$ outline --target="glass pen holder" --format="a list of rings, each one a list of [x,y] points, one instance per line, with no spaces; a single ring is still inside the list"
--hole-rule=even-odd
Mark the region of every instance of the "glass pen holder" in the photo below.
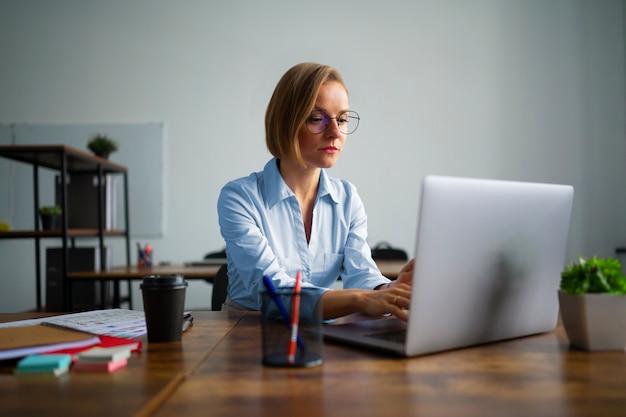
[[[261,307],[262,325],[262,361],[264,365],[271,366],[296,367],[308,367],[323,364],[322,310],[319,290],[311,288],[302,288],[299,295],[295,295],[292,287],[277,288],[274,294],[267,291],[261,291],[262,303]],[[293,318],[293,302],[299,296],[299,306],[297,331],[294,335],[292,324]]]
[[[153,264],[153,253],[152,249],[149,250],[141,248],[138,248],[137,253],[137,266],[140,268],[151,267]]]

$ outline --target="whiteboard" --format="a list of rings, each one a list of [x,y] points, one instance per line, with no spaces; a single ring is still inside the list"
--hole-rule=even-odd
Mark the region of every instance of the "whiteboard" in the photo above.
[[[163,193],[164,171],[164,125],[160,123],[147,123],[145,124],[22,124],[0,125],[0,145],[66,145],[91,153],[87,149],[87,142],[96,134],[104,134],[116,141],[119,146],[119,150],[109,156],[110,161],[128,167],[129,201],[129,229],[132,236],[151,237],[164,235],[164,197]],[[0,219],[11,222],[13,229],[32,228],[33,183],[31,166],[23,163],[0,157]],[[39,185],[41,206],[53,203],[54,189],[54,176],[56,172],[40,170]],[[117,188],[118,213],[123,214],[123,185],[121,179]]]

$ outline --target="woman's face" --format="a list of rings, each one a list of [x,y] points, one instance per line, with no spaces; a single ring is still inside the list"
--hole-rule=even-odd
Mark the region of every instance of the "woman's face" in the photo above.
[[[337,160],[344,146],[346,135],[341,132],[336,121],[336,117],[349,109],[349,104],[348,95],[342,84],[336,81],[330,81],[323,84],[316,99],[314,111],[321,111],[330,117],[328,128],[320,133],[311,133],[305,124],[298,133],[298,138],[301,155],[305,163],[308,168],[329,168],[333,166]]]

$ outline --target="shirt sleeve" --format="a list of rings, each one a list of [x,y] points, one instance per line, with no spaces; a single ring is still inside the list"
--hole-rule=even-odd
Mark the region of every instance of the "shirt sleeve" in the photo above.
[[[367,241],[368,234],[367,227],[367,217],[363,203],[354,185],[348,183],[348,192],[350,196],[346,214],[349,219],[349,230],[344,251],[344,262],[341,274],[344,288],[356,288],[373,289],[383,284],[390,282],[390,280],[382,275],[371,255],[371,249]]]

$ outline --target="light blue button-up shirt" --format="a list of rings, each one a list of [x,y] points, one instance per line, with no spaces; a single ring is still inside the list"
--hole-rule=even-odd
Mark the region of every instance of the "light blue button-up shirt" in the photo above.
[[[341,277],[344,288],[371,289],[391,281],[382,275],[371,257],[371,250],[367,242],[367,218],[363,204],[355,188],[350,182],[329,177],[323,168],[321,172],[318,194],[315,201],[310,241],[307,243],[300,206],[294,194],[286,184],[279,172],[277,159],[271,159],[261,171],[227,183],[221,191],[218,201],[218,211],[220,230],[226,244],[229,280],[228,295],[233,301],[250,310],[260,310],[260,292],[263,288],[262,276],[267,274],[277,287],[294,285],[296,271],[301,270],[303,286],[317,287],[320,296]]]

